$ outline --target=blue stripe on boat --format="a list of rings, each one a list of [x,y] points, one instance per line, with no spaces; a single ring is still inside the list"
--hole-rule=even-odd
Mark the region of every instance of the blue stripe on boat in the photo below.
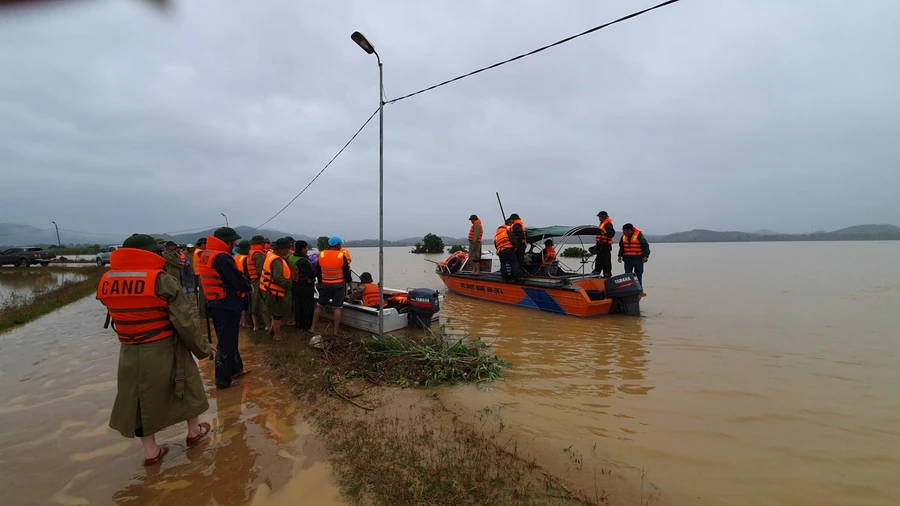
[[[530,288],[522,287],[527,296],[523,301],[518,304],[519,306],[537,308],[546,311],[562,314],[566,314],[566,312],[545,289]]]

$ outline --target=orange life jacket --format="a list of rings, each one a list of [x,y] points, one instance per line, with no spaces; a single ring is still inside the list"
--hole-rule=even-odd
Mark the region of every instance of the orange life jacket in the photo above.
[[[342,247],[341,252],[347,260],[348,263],[352,262],[352,259],[350,253],[346,248],[343,248]]]
[[[239,271],[246,277],[247,275],[247,271],[245,261],[248,257],[248,255],[238,254],[234,256],[235,263]]]
[[[180,251],[178,253],[183,265],[187,263],[187,258],[184,252]]]
[[[477,225],[481,226],[482,222],[480,219],[476,219],[470,228],[468,239],[471,242],[481,242],[483,237],[483,226],[479,231],[479,232],[476,238],[475,231],[475,226]]]
[[[193,252],[192,259],[192,266],[196,266],[199,262],[199,257],[202,250],[198,248]]]
[[[270,251],[267,255],[260,280],[259,287],[261,291],[268,293],[276,297],[284,297],[286,294],[286,289],[275,283],[272,270],[272,263],[278,261],[282,262],[282,276],[290,277],[290,269],[288,263],[280,256]]]
[[[606,234],[605,227],[608,224],[612,224],[612,219],[608,217],[601,221],[599,227],[602,232],[595,237],[596,242],[604,242],[611,245],[613,244],[613,239]]]
[[[408,295],[405,293],[398,293],[391,294],[384,303],[385,307],[392,308],[401,306],[408,303]]]
[[[522,220],[517,218],[513,220],[513,225],[517,224],[521,226],[523,237],[521,237],[521,242],[523,246],[526,243],[527,239],[527,231]],[[510,228],[510,232],[514,231],[513,230],[512,225]]]
[[[255,244],[251,246],[251,252],[248,258],[246,263],[247,271],[246,273],[248,278],[252,281],[259,279],[260,273],[258,272],[254,258],[257,253],[263,254],[264,259],[265,255],[263,245]]]
[[[506,225],[501,225],[497,230],[495,234],[494,241],[495,248],[497,253],[513,248],[510,236],[511,227]]]
[[[230,255],[230,248],[226,243],[213,236],[208,236],[207,241],[207,249],[201,253],[198,264],[195,269],[199,277],[203,292],[207,301],[215,301],[224,299],[226,294],[222,280],[218,272],[213,268],[216,257],[222,254]]]
[[[321,252],[317,261],[322,273],[322,284],[341,284],[345,283],[345,279],[343,270],[345,255],[343,251],[330,249]]]
[[[119,248],[110,254],[110,269],[102,276],[98,286],[96,298],[108,308],[110,320],[121,344],[143,344],[169,338],[176,334],[169,317],[168,302],[165,298],[156,295],[156,283],[159,275],[164,274],[165,259],[157,254],[135,248]]]
[[[642,233],[640,229],[635,228],[631,236],[629,237],[623,234],[620,239],[620,243],[623,249],[623,256],[638,256],[643,257],[643,247],[639,241],[639,237]]]
[[[372,283],[367,283],[363,285],[365,290],[362,296],[362,302],[364,306],[371,307],[378,307],[380,299],[379,288],[376,284]]]
[[[544,252],[544,257],[542,263],[542,267],[548,266],[556,259],[557,255],[555,248],[551,245],[545,247]]]

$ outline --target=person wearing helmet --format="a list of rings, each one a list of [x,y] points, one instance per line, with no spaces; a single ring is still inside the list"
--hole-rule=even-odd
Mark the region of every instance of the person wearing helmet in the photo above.
[[[319,296],[309,331],[314,332],[321,314],[322,308],[330,305],[333,309],[333,315],[334,323],[333,332],[335,336],[339,335],[339,331],[341,316],[341,310],[346,294],[346,288],[352,280],[349,260],[343,250],[343,240],[337,236],[331,236],[328,241],[329,249],[320,252],[316,268],[316,275],[319,285]]]

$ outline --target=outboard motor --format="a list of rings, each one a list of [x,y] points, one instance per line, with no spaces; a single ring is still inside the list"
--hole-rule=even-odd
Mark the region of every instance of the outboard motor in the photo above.
[[[408,291],[407,310],[408,325],[424,328],[430,328],[433,316],[440,310],[439,293],[435,290],[431,289],[419,288]]]
[[[623,274],[609,278],[605,280],[605,288],[606,296],[614,301],[611,309],[611,313],[632,316],[640,316],[640,300],[643,293],[642,287],[635,274]]]

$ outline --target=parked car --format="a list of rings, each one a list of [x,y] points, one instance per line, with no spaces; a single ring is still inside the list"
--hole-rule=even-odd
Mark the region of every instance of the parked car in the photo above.
[[[110,263],[110,257],[111,253],[117,249],[122,247],[122,245],[111,245],[100,249],[96,256],[96,262],[99,267],[102,267]]]
[[[50,251],[46,251],[42,248],[38,247],[17,247],[10,248],[0,253],[0,266],[5,265],[13,265],[24,268],[35,264],[39,264],[43,266],[49,265],[50,262],[56,259],[56,254]]]

